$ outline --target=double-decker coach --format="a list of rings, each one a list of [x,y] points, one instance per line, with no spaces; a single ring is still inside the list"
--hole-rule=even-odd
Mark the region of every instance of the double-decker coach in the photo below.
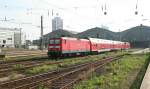
[[[89,40],[91,44],[91,52],[93,53],[97,53],[106,51],[110,51],[111,48],[113,48],[113,42],[110,40],[101,39],[95,38],[89,38]]]
[[[90,44],[91,42],[90,48],[91,46],[91,51],[92,53],[96,53],[108,51],[115,50],[126,49],[130,48],[130,44],[128,42],[124,42],[111,40],[102,39],[94,38],[89,38]]]

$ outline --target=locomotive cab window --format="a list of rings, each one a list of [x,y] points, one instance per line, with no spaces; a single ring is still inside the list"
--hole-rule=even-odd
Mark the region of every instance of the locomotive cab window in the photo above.
[[[57,40],[50,40],[50,44],[60,44],[60,40],[56,39]]]
[[[60,40],[55,40],[55,44],[60,44]]]
[[[54,44],[54,40],[50,40],[50,44]]]

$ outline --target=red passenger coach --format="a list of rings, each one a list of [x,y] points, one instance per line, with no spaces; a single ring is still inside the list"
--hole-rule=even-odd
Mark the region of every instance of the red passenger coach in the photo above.
[[[124,49],[129,49],[130,47],[130,43],[129,42],[125,42],[124,46],[123,44]]]
[[[90,48],[91,46],[91,51],[92,53],[96,53],[108,51],[115,50],[126,49],[130,48],[130,44],[127,42],[116,41],[103,39],[93,38],[89,38],[91,44]]]
[[[90,44],[89,40],[84,39],[80,39],[67,37],[63,37],[59,38],[52,38],[49,40],[48,51],[48,56],[51,57],[56,56],[54,57],[65,56],[70,56],[74,55],[87,54],[90,52]]]
[[[111,48],[113,48],[113,44],[111,40],[100,39],[94,38],[89,38],[89,39],[91,43],[91,51],[95,53],[103,52],[106,51],[110,51]]]

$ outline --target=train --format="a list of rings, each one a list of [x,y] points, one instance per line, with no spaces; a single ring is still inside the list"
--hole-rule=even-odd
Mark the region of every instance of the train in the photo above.
[[[83,39],[68,37],[61,37],[59,38],[51,38],[49,39],[48,50],[48,57],[64,57],[71,56],[82,55],[97,54],[101,52],[103,52],[115,50],[129,49],[130,48],[130,44],[129,42],[125,42],[110,40],[94,38]]]

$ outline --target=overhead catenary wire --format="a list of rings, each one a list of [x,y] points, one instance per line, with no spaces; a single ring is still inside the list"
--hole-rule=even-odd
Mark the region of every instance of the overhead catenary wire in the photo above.
[[[69,13],[78,15],[80,17],[81,17],[85,18],[85,14],[84,16],[82,15],[80,15],[77,13],[71,10],[71,9],[75,9],[76,10],[80,8],[95,8],[95,6],[90,6],[92,7],[88,6],[90,7],[75,7],[63,8],[48,2],[49,1],[43,0],[42,1],[45,5],[47,4],[49,6],[56,7],[54,8],[56,9],[52,8],[52,17],[54,14],[54,10],[57,9],[61,10],[62,11],[67,11]],[[27,12],[26,14],[29,15],[29,14],[36,15],[41,15],[39,13],[35,13],[34,10],[40,10],[44,11],[42,10],[47,11],[47,15],[50,16],[50,9],[48,8],[26,8]],[[41,0],[39,1],[41,2]],[[21,8],[20,6],[19,8]],[[88,17],[88,16],[87,15],[87,17]]]
[[[44,0],[40,1],[45,4],[43,5],[47,5],[50,6],[55,7],[55,9],[53,8],[50,9],[52,14],[51,16],[53,17],[55,13],[58,13],[57,10],[64,11],[74,15],[75,14],[79,16],[77,17],[86,18],[84,17],[89,18],[91,18],[87,16],[89,15],[84,16],[86,15],[81,15],[72,10],[72,9],[77,10],[81,8],[84,8],[82,9],[87,8],[96,8],[96,6],[80,7],[75,7],[63,8],[56,5],[50,3],[45,0],[43,1]],[[34,15],[40,15],[37,13],[32,13],[34,12],[30,13]],[[34,9],[33,7],[31,10],[34,11]],[[48,11],[48,15],[51,15],[49,13]],[[37,7],[35,10],[38,10]],[[48,10],[46,9],[44,8],[44,10]],[[86,27],[88,25],[87,23]],[[40,7],[39,9],[41,10]],[[77,24],[80,25],[82,24]],[[49,7],[48,6],[48,8],[49,8]]]
[[[59,6],[55,5],[45,0],[42,0],[42,3],[48,6],[51,6],[54,7],[54,8],[51,9],[53,10],[53,15],[54,15],[54,12],[56,10],[64,11],[70,13],[70,14],[75,14],[78,15],[79,17],[85,18],[85,15],[80,15],[72,10],[72,9],[75,9],[76,10],[80,8],[81,9],[81,8],[96,8],[96,6],[91,6],[91,7],[89,6],[88,7],[78,7],[77,5],[76,7],[63,8],[63,7],[59,7]],[[41,0],[37,0],[41,2]],[[57,11],[56,13],[58,13]],[[54,9],[55,8],[55,9]]]
[[[62,11],[66,11],[70,13],[74,14],[74,13],[78,15],[78,16],[86,18],[84,17],[86,16],[82,16],[77,13],[74,12],[76,11],[70,10],[72,9],[77,10],[83,8],[87,8],[89,7],[81,7],[83,6],[80,7],[76,6],[78,7],[73,7],[65,8],[58,6],[49,2],[47,1],[49,0],[41,0],[43,1],[39,0],[40,2],[44,2],[44,5],[50,6],[54,7],[49,9],[49,7],[47,8],[33,8],[31,9],[31,13],[28,13],[34,15],[39,15],[40,17],[40,14],[39,13],[35,13],[34,10],[40,10],[45,11],[45,14],[46,12],[48,16],[52,15],[52,16],[56,13],[54,12],[58,12],[54,10],[58,9]],[[106,11],[106,16],[108,13],[107,14],[108,6],[106,3],[105,1],[105,3],[102,7],[102,11],[104,11],[103,14],[104,12],[104,16]],[[137,0],[135,9],[136,9],[137,12],[138,10],[138,1],[140,0]],[[90,9],[91,6],[89,6]]]
[[[37,16],[40,16],[40,13],[36,13],[34,12],[36,9],[37,11],[41,10],[41,11],[47,11],[47,14],[49,16],[50,15],[50,9],[47,9],[47,8],[26,8],[27,11],[27,13],[26,13],[27,15],[37,15]],[[45,4],[55,7],[56,8],[63,11],[66,11],[72,13],[72,11],[69,10],[70,8],[62,8],[45,1],[45,0],[43,2],[45,2]],[[21,22],[9,22],[9,23],[22,24]],[[51,15],[54,16],[54,9],[51,10],[51,12],[52,14]],[[7,7],[11,7],[6,5]],[[23,7],[19,7],[19,8],[23,8]],[[35,25],[32,25],[32,26],[35,26]],[[83,18],[84,16],[82,16]],[[74,7],[73,8],[74,8]],[[79,7],[78,7],[79,8]],[[5,20],[4,20],[5,21]],[[27,24],[26,24],[27,25]],[[29,24],[28,24],[29,25]],[[31,24],[30,24],[31,25]],[[39,26],[38,27],[39,27]]]
[[[40,28],[40,25],[36,25],[29,22],[19,22],[7,21],[7,23],[10,23],[20,25],[26,25],[34,27]],[[48,26],[44,26],[43,28],[48,28]]]

